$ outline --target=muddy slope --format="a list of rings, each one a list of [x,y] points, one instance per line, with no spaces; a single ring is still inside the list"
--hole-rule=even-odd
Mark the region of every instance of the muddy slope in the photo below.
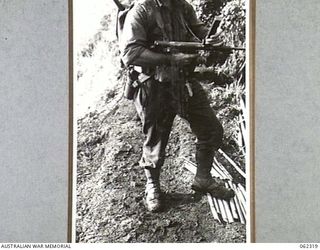
[[[176,118],[167,149],[167,159],[161,175],[161,185],[166,197],[166,206],[163,212],[154,214],[147,211],[144,206],[143,201],[144,184],[145,180],[143,170],[137,165],[142,152],[143,137],[140,122],[136,120],[135,110],[131,102],[121,98],[121,88],[113,94],[104,98],[103,105],[95,111],[88,114],[78,121],[78,142],[77,191],[77,209],[76,238],[77,242],[215,242],[245,242],[245,226],[237,222],[224,225],[214,222],[206,197],[194,195],[190,188],[193,176],[189,171],[181,167],[181,157],[186,157],[194,162],[194,138],[187,123],[180,118]]]

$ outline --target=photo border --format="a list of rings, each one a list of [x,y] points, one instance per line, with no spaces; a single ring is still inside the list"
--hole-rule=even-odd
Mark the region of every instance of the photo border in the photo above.
[[[249,29],[249,65],[248,69],[249,81],[249,92],[250,96],[249,103],[249,115],[250,113],[249,122],[249,136],[250,140],[249,149],[250,160],[249,164],[250,179],[249,177],[250,185],[250,217],[250,239],[249,243],[256,243],[256,228],[255,205],[255,59],[256,37],[256,0],[249,0],[249,21],[248,25]]]
[[[72,244],[73,240],[73,230],[74,232],[73,223],[73,212],[75,204],[73,200],[74,183],[73,174],[76,165],[74,165],[74,154],[73,150],[74,142],[74,135],[73,137],[74,129],[73,130],[74,122],[74,116],[73,112],[74,108],[74,91],[73,93],[74,86],[73,75],[74,71],[73,58],[73,0],[68,0],[68,47],[69,73],[68,77],[69,85],[69,107],[68,114],[69,112],[68,137],[69,142],[68,145],[68,151],[69,155],[68,160],[68,208],[67,215],[68,213],[67,236],[67,242]]]

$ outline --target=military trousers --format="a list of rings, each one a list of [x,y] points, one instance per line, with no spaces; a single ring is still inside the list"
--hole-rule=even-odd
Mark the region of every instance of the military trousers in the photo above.
[[[136,92],[134,98],[134,103],[138,114],[142,122],[143,128],[143,132],[146,137],[143,146],[143,153],[140,161],[140,165],[148,169],[160,169],[164,162],[165,158],[165,151],[168,141],[174,119],[176,115],[181,115],[177,109],[177,101],[175,95],[172,90],[172,83],[159,82],[151,78],[145,82]],[[209,101],[205,92],[200,83],[193,81],[190,86],[192,90],[192,96],[189,97],[183,118],[189,123],[192,131],[196,137],[196,149],[197,175],[206,177],[210,172],[215,151],[221,146],[223,134],[223,129],[214,112],[210,105]]]

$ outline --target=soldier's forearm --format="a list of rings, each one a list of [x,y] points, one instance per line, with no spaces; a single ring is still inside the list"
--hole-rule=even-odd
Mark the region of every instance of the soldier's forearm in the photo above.
[[[170,64],[171,60],[171,56],[169,55],[158,53],[145,49],[140,55],[140,56],[135,59],[132,64],[134,65],[141,66],[155,66],[159,65]]]

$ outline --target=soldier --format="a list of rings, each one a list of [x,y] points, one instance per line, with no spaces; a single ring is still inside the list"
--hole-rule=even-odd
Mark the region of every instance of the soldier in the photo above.
[[[217,198],[228,199],[234,196],[233,190],[226,188],[211,177],[210,172],[215,151],[221,146],[223,134],[223,129],[210,105],[205,92],[198,82],[188,80],[188,71],[192,70],[198,55],[181,53],[167,54],[152,50],[150,46],[155,40],[176,41],[198,41],[204,38],[208,32],[203,23],[198,20],[193,7],[184,0],[142,0],[137,2],[127,15],[120,41],[120,46],[123,63],[127,66],[131,65],[138,66],[140,73],[139,77],[141,84],[134,94],[134,103],[143,125],[143,132],[146,136],[143,148],[143,153],[139,164],[145,169],[146,179],[145,199],[147,210],[154,212],[160,211],[163,206],[163,201],[159,181],[160,171],[165,159],[165,151],[174,118],[178,114],[189,122],[192,132],[197,136],[196,149],[197,172],[192,185],[192,189],[203,192],[209,192]],[[181,94],[181,87],[185,91]]]

